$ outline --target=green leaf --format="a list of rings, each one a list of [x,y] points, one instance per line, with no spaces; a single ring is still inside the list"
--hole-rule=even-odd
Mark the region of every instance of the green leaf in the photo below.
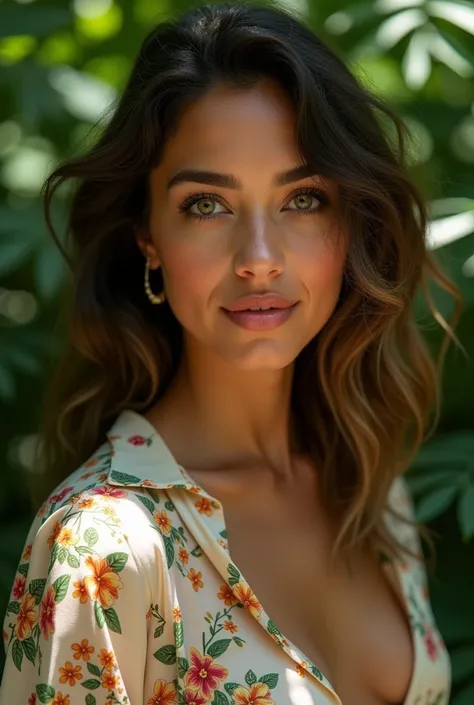
[[[55,591],[55,602],[58,603],[62,601],[66,596],[69,585],[71,575],[65,575],[60,577],[53,583],[53,587]]]
[[[158,638],[159,637],[163,634],[164,630],[164,625],[165,623],[163,622],[157,626],[154,632],[154,638]]]
[[[135,495],[140,502],[146,507],[151,514],[153,514],[155,510],[155,506],[151,500],[147,497],[143,496],[139,494],[135,494]]]
[[[48,569],[48,574],[50,573],[53,566],[57,558],[60,546],[56,543],[55,543],[52,550],[51,555],[50,561]]]
[[[271,634],[281,637],[282,635],[280,631],[276,626],[273,620],[269,619],[267,625],[267,631]]]
[[[86,695],[85,701],[86,705],[97,705],[97,702],[95,697],[90,693]]]
[[[89,662],[87,664],[87,669],[91,674],[96,676],[100,678],[101,676],[101,669],[96,665]]]
[[[60,564],[63,564],[66,559],[68,555],[68,549],[65,547],[61,547],[58,552],[58,560]]]
[[[245,675],[245,679],[246,683],[250,686],[257,682],[257,678],[254,672],[250,669]]]
[[[227,682],[224,684],[224,688],[232,697],[234,690],[238,687],[240,687],[240,684],[235,682]]]
[[[184,639],[184,632],[183,625],[182,621],[175,621],[173,625],[174,631],[175,643],[177,650],[183,645]]]
[[[427,522],[441,515],[450,505],[453,501],[459,490],[458,486],[446,486],[434,491],[421,499],[415,509],[416,519],[420,522]]]
[[[82,555],[87,554],[93,554],[94,552],[92,549],[86,546],[75,546],[76,551],[80,554]]]
[[[118,616],[116,612],[113,608],[109,608],[104,610],[105,618],[107,625],[111,631],[121,634],[122,633],[121,626]]]
[[[168,665],[172,665],[176,663],[176,648],[174,644],[170,644],[164,646],[159,649],[154,653],[154,657],[159,661],[164,664]]]
[[[31,636],[23,641],[23,648],[26,658],[34,664],[35,663],[36,649],[36,644],[34,639]]]
[[[242,647],[245,642],[245,641],[238,637],[235,637],[234,635],[233,640],[237,646]]]
[[[84,539],[88,546],[91,547],[98,541],[99,537],[99,535],[96,529],[92,527],[90,527],[85,531],[84,535]]]
[[[29,564],[27,563],[25,563],[18,566],[17,571],[19,573],[23,576],[25,577],[27,576]]]
[[[123,552],[116,552],[106,556],[106,560],[110,568],[117,573],[121,572],[124,568],[127,562],[128,558],[128,554]]]
[[[202,556],[203,554],[203,552],[200,546],[196,546],[191,552],[191,553],[193,556],[198,558]]]
[[[104,627],[105,623],[105,617],[104,610],[101,604],[97,601],[94,604],[94,611],[96,619],[97,624],[101,629]]]
[[[222,530],[219,534],[223,539],[227,539],[228,538],[227,531],[225,528],[224,530]]]
[[[461,531],[465,540],[469,540],[474,533],[474,484],[470,482],[467,488],[462,494],[458,504],[458,514]]]
[[[135,476],[124,473],[114,470],[111,473],[110,478],[116,482],[123,485],[138,485],[142,481],[140,477]]]
[[[240,581],[240,574],[236,567],[232,564],[228,564],[227,569],[228,573],[234,578],[238,581],[239,579]]]
[[[46,579],[35,579],[30,582],[28,590],[30,594],[34,595],[36,605],[38,605],[42,598],[44,590],[46,583]]]
[[[12,659],[15,665],[20,672],[21,670],[22,663],[23,657],[23,652],[22,643],[18,639],[14,639],[12,646]]]
[[[89,679],[85,681],[80,684],[85,688],[90,690],[94,690],[100,687],[102,683],[98,680],[94,679]]]
[[[170,511],[174,511],[175,509],[174,504],[170,501],[172,500],[167,500],[164,505],[167,510]]]
[[[55,689],[51,686],[47,684],[38,684],[36,687],[36,691],[38,698],[40,702],[46,704],[51,702],[55,696]]]
[[[220,691],[215,690],[217,691],[214,692],[214,697],[212,701],[212,705],[230,705],[230,702],[226,695]]]
[[[20,607],[20,603],[15,601],[13,601],[8,604],[7,611],[9,613],[18,614],[19,612]]]
[[[276,687],[278,683],[279,675],[276,673],[271,673],[265,675],[258,679],[258,683],[259,682],[266,684],[269,688],[270,689],[272,689]]]
[[[74,555],[70,553],[68,557],[67,561],[70,567],[75,568],[75,569],[80,567],[80,562],[78,558]]]
[[[178,674],[179,678],[183,678],[189,668],[189,663],[187,659],[186,658],[178,657],[177,662],[178,660]]]
[[[210,645],[207,650],[208,654],[214,659],[216,659],[222,655],[227,649],[232,640],[230,639],[222,639],[218,640]]]
[[[163,536],[163,540],[164,542],[167,561],[167,567],[170,568],[174,561],[175,555],[173,543],[171,539],[167,536]]]

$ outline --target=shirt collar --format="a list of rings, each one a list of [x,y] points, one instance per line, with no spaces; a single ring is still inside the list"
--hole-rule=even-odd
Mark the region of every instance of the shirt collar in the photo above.
[[[107,481],[111,485],[125,486],[148,487],[159,489],[168,489],[174,487],[185,489],[192,489],[195,493],[199,487],[178,463],[154,426],[142,415],[130,409],[124,409],[119,415],[106,434],[112,448],[111,464]],[[200,487],[200,494],[206,494]]]

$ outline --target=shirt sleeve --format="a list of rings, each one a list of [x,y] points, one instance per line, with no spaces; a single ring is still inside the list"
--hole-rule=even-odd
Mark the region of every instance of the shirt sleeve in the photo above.
[[[43,703],[54,705],[141,705],[144,701],[144,674],[146,669],[147,637],[146,620],[151,598],[147,581],[139,569],[112,502],[102,502],[99,496],[60,507],[45,520],[37,517],[32,525],[12,589],[4,622],[5,666],[0,692],[0,705],[37,705]]]

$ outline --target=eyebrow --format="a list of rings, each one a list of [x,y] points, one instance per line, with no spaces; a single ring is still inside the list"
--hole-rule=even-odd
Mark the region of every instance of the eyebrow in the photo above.
[[[243,190],[243,185],[235,176],[211,171],[186,169],[180,171],[171,178],[166,186],[168,190],[181,183],[188,182],[192,182],[227,188],[237,190]],[[317,175],[309,165],[305,164],[276,174],[273,179],[273,185],[279,187],[298,181],[309,176],[315,176]]]

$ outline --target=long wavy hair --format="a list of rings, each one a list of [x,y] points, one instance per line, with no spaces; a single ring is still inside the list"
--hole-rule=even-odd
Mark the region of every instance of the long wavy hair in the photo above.
[[[301,17],[275,5],[238,2],[200,7],[157,25],[143,41],[124,90],[95,145],[88,152],[61,165],[52,172],[44,186],[45,220],[73,273],[62,314],[68,330],[63,352],[55,367],[43,401],[38,458],[42,468],[41,492],[56,485],[84,462],[105,439],[105,432],[124,407],[143,413],[158,401],[174,376],[182,353],[182,329],[168,304],[152,306],[143,288],[144,259],[133,236],[135,227],[146,223],[149,200],[148,175],[159,162],[167,137],[175,130],[182,110],[219,84],[248,88],[265,77],[278,81],[293,102],[296,117],[295,138],[302,158],[319,173],[336,181],[340,193],[341,223],[350,241],[340,298],[328,323],[295,359],[292,407],[299,449],[313,461],[321,476],[324,501],[329,510],[342,512],[343,522],[334,550],[360,545],[365,538],[375,537],[396,554],[401,550],[383,522],[388,491],[395,478],[403,473],[439,420],[440,370],[462,306],[457,288],[433,260],[426,243],[427,205],[409,175],[407,164],[408,127],[392,108],[358,80],[339,57],[314,34]],[[414,298],[421,288],[436,321],[445,329],[444,342],[436,362],[414,320]],[[55,232],[51,214],[52,196],[65,181],[73,186],[65,246]],[[456,298],[455,316],[450,326],[433,305],[428,286],[430,279]],[[161,291],[160,274],[152,287]]]

